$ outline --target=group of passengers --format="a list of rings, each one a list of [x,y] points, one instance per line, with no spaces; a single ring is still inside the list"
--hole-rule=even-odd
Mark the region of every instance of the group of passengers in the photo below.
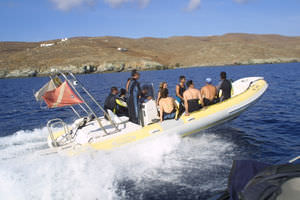
[[[176,86],[176,97],[175,99],[169,96],[168,84],[165,82],[160,83],[159,90],[156,103],[159,108],[160,121],[177,118],[185,112],[186,117],[191,113],[197,111],[206,106],[212,105],[218,102],[231,98],[231,90],[232,88],[231,81],[227,80],[226,72],[221,72],[220,77],[221,81],[217,86],[213,86],[211,77],[205,79],[206,84],[199,91],[195,86],[192,80],[186,81],[185,76],[179,76],[179,82]],[[154,95],[148,93],[151,89],[146,86],[141,87],[139,82],[140,74],[135,70],[133,70],[131,75],[126,84],[126,89],[121,88],[120,93],[116,87],[112,87],[110,95],[106,98],[104,107],[106,111],[109,109],[119,116],[128,116],[131,122],[139,124],[140,105],[150,100],[154,100]]]

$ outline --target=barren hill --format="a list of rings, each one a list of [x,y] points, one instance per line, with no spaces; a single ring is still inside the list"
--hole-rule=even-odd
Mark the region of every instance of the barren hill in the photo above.
[[[184,36],[182,37],[158,38],[147,38],[133,39],[117,37],[85,37],[71,38],[65,41],[57,40],[27,43],[23,42],[0,42],[0,77],[10,77],[27,76],[46,75],[51,69],[55,68],[65,70],[70,70],[76,73],[115,71],[129,70],[135,68],[143,70],[169,68],[191,66],[209,66],[222,65],[245,64],[275,63],[284,62],[300,62],[300,37],[288,37],[277,35],[232,34],[228,34],[221,36],[199,37]]]

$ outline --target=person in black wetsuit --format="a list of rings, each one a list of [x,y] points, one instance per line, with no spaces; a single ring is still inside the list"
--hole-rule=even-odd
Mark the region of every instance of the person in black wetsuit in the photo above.
[[[116,99],[118,94],[118,90],[117,87],[112,87],[111,90],[110,94],[108,96],[105,101],[104,106],[105,111],[107,112],[107,110],[111,110],[112,112],[116,113]]]
[[[129,86],[131,81],[133,78],[133,77],[137,72],[137,71],[135,68],[133,71],[132,69],[131,76],[131,77],[127,79],[126,86],[126,88],[125,88],[128,95],[129,90]]]
[[[221,80],[217,87],[217,94],[220,94],[220,90],[222,90],[222,92],[221,96],[218,95],[220,99],[220,101],[223,101],[227,99],[231,98],[231,92],[232,86],[231,81],[227,80],[227,77],[226,72],[221,72],[220,75]]]
[[[118,116],[128,116],[128,110],[127,106],[126,101],[125,101],[117,95],[119,93],[117,88],[116,87],[112,87],[110,93],[106,99],[104,104],[104,108],[106,112],[109,110],[110,110]],[[107,116],[104,117],[107,119]]]
[[[140,84],[138,81],[139,77],[140,79],[140,75],[135,69],[132,73],[132,77],[128,84],[128,97],[127,102],[128,106],[129,116],[130,121],[135,122],[133,123],[139,124],[139,114],[140,104],[139,100],[141,96],[141,91]]]
[[[121,87],[119,96],[116,100],[117,106],[117,110],[116,114],[119,116],[127,116],[128,118],[128,109],[127,102],[126,93],[126,89],[122,88]]]
[[[202,103],[202,98],[199,90],[195,88],[192,80],[189,80],[187,83],[187,85],[188,89],[184,92],[183,96],[184,98],[185,110],[185,114],[188,116],[190,112],[192,112],[200,110],[202,107],[200,103],[199,105],[199,99]]]

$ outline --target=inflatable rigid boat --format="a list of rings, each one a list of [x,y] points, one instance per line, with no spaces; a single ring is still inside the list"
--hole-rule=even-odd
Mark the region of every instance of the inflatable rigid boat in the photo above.
[[[100,150],[109,150],[132,143],[137,142],[160,135],[171,134],[176,134],[183,137],[187,136],[220,124],[233,119],[238,116],[261,97],[267,89],[268,85],[266,81],[261,77],[250,77],[240,79],[232,83],[232,97],[225,101],[203,108],[199,111],[193,112],[188,116],[182,115],[178,120],[167,120],[159,123],[157,108],[155,101],[151,100],[143,104],[141,110],[142,121],[141,125],[130,122],[127,117],[118,117],[111,112],[106,113],[100,105],[72,73],[66,73],[58,72],[59,75],[51,76],[51,80],[35,94],[36,100],[44,100],[50,108],[66,106],[70,106],[78,118],[72,125],[67,125],[60,119],[54,119],[49,121],[47,125],[49,131],[48,144],[51,149],[44,152],[46,154],[50,153],[63,152],[68,155],[72,155],[89,149]],[[92,106],[85,101],[89,97],[93,103],[103,112],[106,117],[97,117],[96,113]],[[65,80],[64,82],[60,81],[62,76]],[[82,111],[86,117],[82,116]],[[81,113],[77,110],[80,109]]]

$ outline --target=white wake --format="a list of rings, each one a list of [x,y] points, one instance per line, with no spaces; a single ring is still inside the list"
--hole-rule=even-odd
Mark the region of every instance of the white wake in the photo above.
[[[43,128],[30,131],[20,131],[10,136],[0,138],[0,199],[112,199],[121,199],[126,197],[126,189],[120,188],[120,183],[125,182],[128,180],[134,183],[134,187],[140,191],[144,191],[151,190],[153,185],[157,185],[172,184],[194,188],[195,190],[204,191],[214,187],[222,187],[223,183],[218,180],[209,181],[204,184],[194,184],[190,183],[194,172],[206,174],[212,167],[228,165],[228,157],[232,155],[233,144],[225,141],[213,134],[202,134],[196,137],[182,139],[176,136],[162,136],[150,141],[139,144],[135,144],[110,152],[92,152],[84,153],[78,156],[68,157],[57,155],[41,156],[37,153],[39,150],[47,148],[47,129]]]

